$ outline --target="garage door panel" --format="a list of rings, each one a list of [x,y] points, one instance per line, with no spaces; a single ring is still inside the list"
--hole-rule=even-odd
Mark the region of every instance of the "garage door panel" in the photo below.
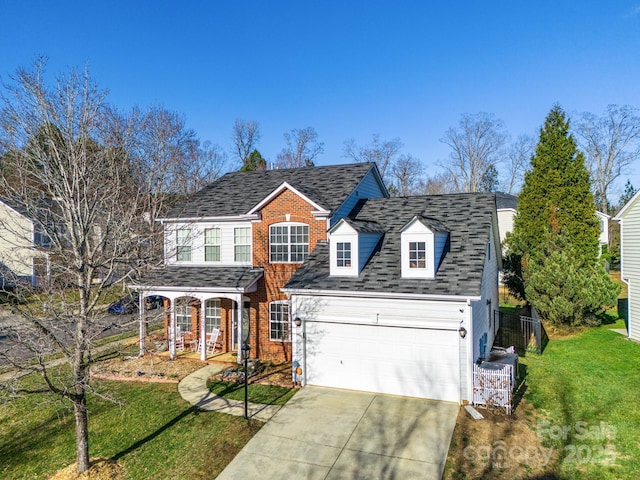
[[[317,322],[308,322],[306,328],[306,380],[308,384],[455,401],[459,401],[459,338],[456,331],[433,330],[398,327]]]

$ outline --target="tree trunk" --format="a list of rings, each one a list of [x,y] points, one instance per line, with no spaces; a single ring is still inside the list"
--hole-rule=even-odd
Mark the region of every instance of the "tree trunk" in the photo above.
[[[83,393],[74,403],[74,411],[76,431],[77,473],[85,473],[89,468],[89,450],[88,427],[88,417],[85,394]]]

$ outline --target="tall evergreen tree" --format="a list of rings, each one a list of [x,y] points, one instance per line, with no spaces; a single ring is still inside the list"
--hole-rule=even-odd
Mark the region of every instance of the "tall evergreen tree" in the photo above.
[[[541,243],[546,236],[564,234],[569,240],[570,246],[581,262],[592,263],[597,258],[598,250],[599,223],[595,215],[595,206],[583,154],[577,150],[576,142],[569,132],[569,122],[560,106],[555,105],[546,118],[535,153],[531,160],[531,169],[526,173],[523,187],[519,197],[518,214],[514,222],[514,231],[509,243],[511,251],[523,257],[534,256],[541,251]]]
[[[546,118],[531,164],[531,169],[526,173],[512,233],[507,239],[509,249],[505,282],[515,295],[526,300],[536,308],[542,317],[554,323],[572,326],[580,324],[597,322],[597,315],[604,307],[614,304],[619,290],[598,261],[599,224],[595,214],[596,209],[583,154],[577,150],[576,142],[569,132],[569,122],[560,106],[555,105]]]

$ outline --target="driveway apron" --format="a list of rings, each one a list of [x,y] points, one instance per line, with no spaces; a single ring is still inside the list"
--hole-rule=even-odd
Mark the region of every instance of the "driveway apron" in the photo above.
[[[223,480],[245,478],[276,479],[288,478],[293,479],[441,479],[459,407],[454,403],[307,386],[302,389],[266,423],[218,477]]]

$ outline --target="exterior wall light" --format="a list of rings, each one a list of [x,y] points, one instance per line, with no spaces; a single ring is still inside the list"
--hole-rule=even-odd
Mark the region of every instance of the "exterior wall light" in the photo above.
[[[300,327],[302,323],[302,321],[300,317],[296,317],[294,320],[294,323],[296,327]]]
[[[461,338],[465,338],[467,334],[467,330],[462,326],[459,327],[458,332]]]

